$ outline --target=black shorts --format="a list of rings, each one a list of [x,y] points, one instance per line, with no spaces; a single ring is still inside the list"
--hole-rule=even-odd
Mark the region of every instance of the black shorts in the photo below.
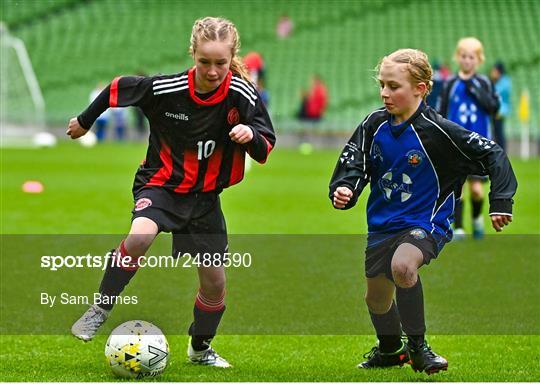
[[[159,232],[171,232],[173,236],[173,244],[172,255],[176,257],[180,254],[189,253],[193,255],[200,253],[224,253],[227,249],[227,233],[225,220],[221,209],[219,195],[215,192],[180,194],[161,188],[146,188],[137,192],[134,197],[135,203],[132,213],[132,221],[138,217],[149,218],[157,224]]]
[[[429,232],[421,228],[410,228],[392,235],[373,246],[366,248],[365,271],[366,278],[372,278],[384,273],[388,279],[393,280],[391,269],[391,263],[394,253],[401,244],[406,243],[412,244],[421,250],[423,257],[423,265],[429,264],[431,260],[437,257],[446,242],[443,238],[436,238]]]

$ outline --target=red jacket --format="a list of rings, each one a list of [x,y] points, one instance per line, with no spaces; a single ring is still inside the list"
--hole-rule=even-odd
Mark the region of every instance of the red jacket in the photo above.
[[[327,105],[327,101],[328,97],[327,94],[327,90],[325,86],[321,81],[316,81],[307,98],[306,105],[306,115],[310,118],[321,118],[323,115]]]

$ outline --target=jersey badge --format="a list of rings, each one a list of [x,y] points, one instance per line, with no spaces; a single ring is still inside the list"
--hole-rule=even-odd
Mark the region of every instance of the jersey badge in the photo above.
[[[415,167],[419,166],[423,161],[424,157],[424,155],[421,151],[413,149],[406,153],[407,158],[407,161],[410,166]]]
[[[418,228],[411,230],[409,233],[412,237],[418,240],[422,240],[422,239],[426,238],[427,234],[426,233],[423,229]]]
[[[227,121],[229,125],[236,125],[240,122],[240,118],[238,110],[236,107],[233,107],[233,108],[229,110],[227,117]]]
[[[134,210],[136,211],[140,211],[152,205],[152,201],[148,198],[141,198],[136,201]]]

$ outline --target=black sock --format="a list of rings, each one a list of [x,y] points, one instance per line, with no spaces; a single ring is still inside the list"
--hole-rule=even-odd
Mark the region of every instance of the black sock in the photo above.
[[[135,274],[137,270],[125,270],[119,267],[117,261],[111,258],[108,264],[100,285],[99,290],[101,297],[102,303],[98,304],[99,307],[106,310],[109,310],[113,309],[115,297],[120,295],[131,279]],[[110,253],[119,252],[114,250]]]
[[[192,338],[191,343],[194,350],[199,351],[207,349],[215,335],[221,319],[225,310],[225,305],[219,311],[203,311],[195,305],[193,310],[194,316],[194,320],[189,329],[189,334]]]
[[[455,202],[454,213],[454,228],[463,228],[463,222],[462,215],[463,209],[462,200],[460,199]]]
[[[402,326],[404,331],[408,337],[409,343],[415,346],[419,346],[423,344],[425,334],[426,330],[424,314],[424,306],[422,285],[419,275],[417,282],[412,288],[401,288],[396,286],[396,299]]]
[[[484,199],[482,198],[478,200],[471,199],[472,209],[472,215],[473,219],[475,219],[481,215],[482,211],[482,210]]]
[[[389,353],[397,351],[402,346],[401,337],[401,330],[400,319],[395,302],[392,302],[390,309],[386,314],[375,314],[370,311],[370,317],[376,331],[380,349],[384,353]]]

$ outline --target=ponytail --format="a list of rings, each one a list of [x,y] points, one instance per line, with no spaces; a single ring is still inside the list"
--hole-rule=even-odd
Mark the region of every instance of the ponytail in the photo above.
[[[251,79],[247,69],[245,65],[239,56],[234,56],[231,61],[231,63],[230,68],[233,73],[234,74],[240,76],[242,79],[246,81],[251,82]]]

